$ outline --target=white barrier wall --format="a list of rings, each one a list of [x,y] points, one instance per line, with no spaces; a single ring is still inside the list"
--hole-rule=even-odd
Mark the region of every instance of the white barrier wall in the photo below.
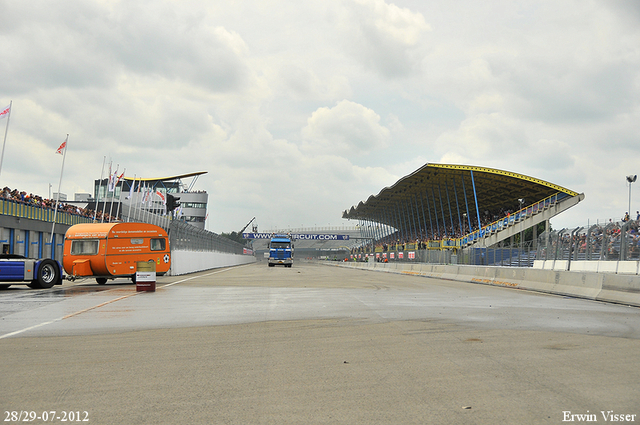
[[[624,274],[553,270],[534,268],[452,265],[438,265],[422,263],[376,263],[326,262],[324,264],[358,268],[368,270],[414,275],[467,282],[509,287],[578,297],[602,301],[618,303],[640,307],[640,276],[632,274]]]
[[[252,255],[244,255],[216,252],[192,251],[183,251],[177,250],[171,252],[171,264],[170,275],[179,275],[217,268],[241,265],[255,262],[256,258]]]
[[[535,260],[533,264],[533,268],[559,271],[569,269],[570,271],[583,272],[613,273],[624,274],[640,274],[640,261],[586,261],[578,260],[570,262],[566,260]]]

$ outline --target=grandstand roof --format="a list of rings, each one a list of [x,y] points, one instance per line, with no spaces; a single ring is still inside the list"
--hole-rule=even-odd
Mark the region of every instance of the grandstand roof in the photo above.
[[[187,178],[202,175],[208,173],[205,171],[201,172],[194,172],[186,174],[165,177],[153,178],[135,178],[135,181],[145,181],[149,182],[162,181],[170,181],[178,179]],[[134,181],[134,178],[128,177],[123,177],[123,180]]]
[[[530,205],[557,193],[562,193],[575,197],[578,193],[549,182],[517,173],[484,167],[461,165],[427,163],[416,171],[400,179],[393,185],[384,189],[343,213],[343,219],[362,219],[382,222],[397,221],[387,219],[391,216],[388,210],[402,208],[407,210],[424,208],[425,212],[429,209],[434,210],[429,215],[450,216],[450,211],[463,210],[468,207],[473,217],[476,213],[475,198],[481,212],[508,208],[516,210],[520,207],[519,199],[524,199],[524,205]],[[474,198],[474,186],[476,195]]]

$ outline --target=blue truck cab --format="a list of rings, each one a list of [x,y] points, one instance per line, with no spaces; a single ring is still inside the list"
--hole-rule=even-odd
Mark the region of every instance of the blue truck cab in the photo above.
[[[269,252],[268,265],[271,267],[280,264],[286,267],[292,267],[294,255],[294,245],[292,237],[290,235],[274,234],[271,238],[269,244]]]
[[[54,285],[61,285],[63,280],[62,268],[60,262],[50,259],[30,259],[19,255],[9,254],[2,254],[0,257],[0,289],[5,289],[14,284],[27,284],[30,288],[45,289],[51,288]]]

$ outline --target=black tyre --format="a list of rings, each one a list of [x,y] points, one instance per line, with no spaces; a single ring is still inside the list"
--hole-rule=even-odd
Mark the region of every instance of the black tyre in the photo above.
[[[99,277],[101,278],[96,278],[96,282],[100,285],[102,285],[106,284],[107,280],[107,278],[105,278]]]
[[[4,290],[7,289],[12,285],[8,284],[0,284],[0,290]]]
[[[49,259],[45,259],[39,263],[39,267],[37,271],[36,279],[29,285],[31,288],[42,289],[47,289],[52,287],[61,280],[60,270],[57,263],[53,260]]]

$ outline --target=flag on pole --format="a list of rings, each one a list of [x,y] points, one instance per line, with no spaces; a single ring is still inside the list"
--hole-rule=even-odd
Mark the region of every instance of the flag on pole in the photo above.
[[[109,182],[108,191],[111,192],[115,192],[115,188],[117,184],[118,180],[118,170],[119,166],[118,166],[113,174],[111,174],[109,178]]]
[[[166,198],[164,194],[159,190],[156,190],[156,194],[160,197],[163,207],[163,215],[166,215]]]
[[[58,154],[64,154],[64,150],[66,149],[67,143],[67,142],[68,137],[59,147],[56,151],[55,153]]]
[[[59,208],[59,198],[61,189],[61,185],[63,174],[64,167],[66,156],[66,148],[69,135],[67,134],[64,142],[60,146],[56,152],[62,154],[63,156],[60,178],[58,187],[58,191],[56,196],[54,213],[52,227],[50,236],[51,252],[52,257],[54,254],[53,238],[55,233],[56,215]]]
[[[0,119],[4,118],[9,116],[11,108],[11,105],[8,106],[2,109],[0,109]]]
[[[11,101],[8,107],[3,108],[0,112],[0,119],[6,117],[7,119],[5,130],[3,143],[2,148],[2,150],[0,154],[0,172],[1,172],[3,161],[6,143],[9,123],[11,109],[12,105],[12,101]]]
[[[133,193],[135,192],[134,187],[135,189],[136,177],[134,173],[134,178],[130,186],[129,197],[128,197],[131,201],[133,198]]]

